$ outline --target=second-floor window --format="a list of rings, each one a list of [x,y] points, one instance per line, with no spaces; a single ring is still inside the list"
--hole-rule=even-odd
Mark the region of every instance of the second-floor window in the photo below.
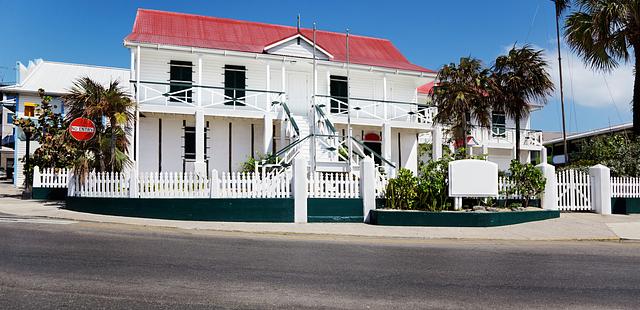
[[[330,75],[330,85],[331,107],[331,113],[341,113],[347,111],[348,98],[348,81],[346,76],[340,76]]]
[[[22,114],[26,117],[35,117],[36,115],[35,110],[36,112],[36,105],[32,103],[25,103],[24,110],[24,114]]]
[[[504,112],[493,112],[492,115],[492,132],[493,136],[503,137],[505,136],[506,128],[506,117]]]
[[[244,100],[246,93],[246,68],[243,66],[229,65],[225,65],[225,71],[224,75],[225,79],[225,105],[244,105]]]
[[[193,66],[191,62],[183,61],[178,61],[172,60],[170,63],[170,94],[169,100],[174,102],[181,101],[192,102],[192,92],[190,89],[193,83]]]

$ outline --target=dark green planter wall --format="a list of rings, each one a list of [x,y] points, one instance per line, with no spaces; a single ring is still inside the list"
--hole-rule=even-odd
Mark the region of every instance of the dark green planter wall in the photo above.
[[[640,198],[611,198],[612,214],[636,214],[640,213]]]
[[[309,198],[307,201],[307,218],[308,222],[363,222],[363,210],[362,199],[356,198]]]
[[[482,213],[470,212],[437,212],[415,211],[383,210],[371,210],[371,224],[377,225],[400,226],[428,226],[451,227],[486,227],[507,225],[555,218],[559,217],[559,211],[546,210],[536,211],[491,212]]]
[[[76,211],[109,215],[178,220],[219,221],[242,222],[294,222],[294,200],[289,198],[280,199],[169,199],[102,198],[67,197],[65,208]]]
[[[32,191],[32,198],[40,200],[65,200],[67,193],[67,188],[48,188],[34,187]]]

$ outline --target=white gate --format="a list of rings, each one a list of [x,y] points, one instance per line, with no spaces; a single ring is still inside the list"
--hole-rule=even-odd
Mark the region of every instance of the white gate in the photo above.
[[[579,211],[589,211],[593,210],[592,205],[591,180],[589,175],[587,172],[571,169],[557,172],[558,190],[558,206],[560,210]]]

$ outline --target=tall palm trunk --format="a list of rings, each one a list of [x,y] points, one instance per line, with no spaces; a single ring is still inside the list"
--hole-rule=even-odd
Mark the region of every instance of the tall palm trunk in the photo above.
[[[111,116],[110,119],[111,140],[110,151],[110,163],[111,171],[114,172],[115,170],[115,159],[116,139],[116,128],[117,122],[115,116]]]
[[[515,160],[516,158],[519,162],[520,160],[520,138],[521,140],[520,131],[520,123],[521,117],[520,113],[517,113],[515,119],[515,133],[516,153]]]
[[[638,68],[640,68],[640,60],[636,51],[640,48],[640,43],[635,43],[637,44],[633,44],[634,52],[635,65],[634,70],[634,79],[633,102],[633,132],[636,137],[640,137],[640,80],[637,73]]]

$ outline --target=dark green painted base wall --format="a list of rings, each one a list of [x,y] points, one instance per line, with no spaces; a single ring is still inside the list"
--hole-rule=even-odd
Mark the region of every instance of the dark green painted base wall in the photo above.
[[[124,198],[90,198],[68,197],[66,201],[66,208],[70,210],[99,214],[135,217],[180,220],[217,221],[244,222],[294,222],[294,199],[146,199]]]
[[[34,187],[32,191],[32,198],[39,200],[65,200],[67,193],[67,188],[46,188]]]
[[[612,214],[636,214],[640,213],[640,198],[611,198]]]
[[[307,218],[308,222],[363,222],[363,210],[362,199],[356,198],[309,198],[307,201]]]
[[[546,210],[534,211],[492,212],[483,213],[469,212],[437,212],[415,211],[383,210],[371,210],[371,224],[377,225],[398,226],[427,226],[450,227],[487,227],[508,225],[554,218],[559,218],[559,211]]]

